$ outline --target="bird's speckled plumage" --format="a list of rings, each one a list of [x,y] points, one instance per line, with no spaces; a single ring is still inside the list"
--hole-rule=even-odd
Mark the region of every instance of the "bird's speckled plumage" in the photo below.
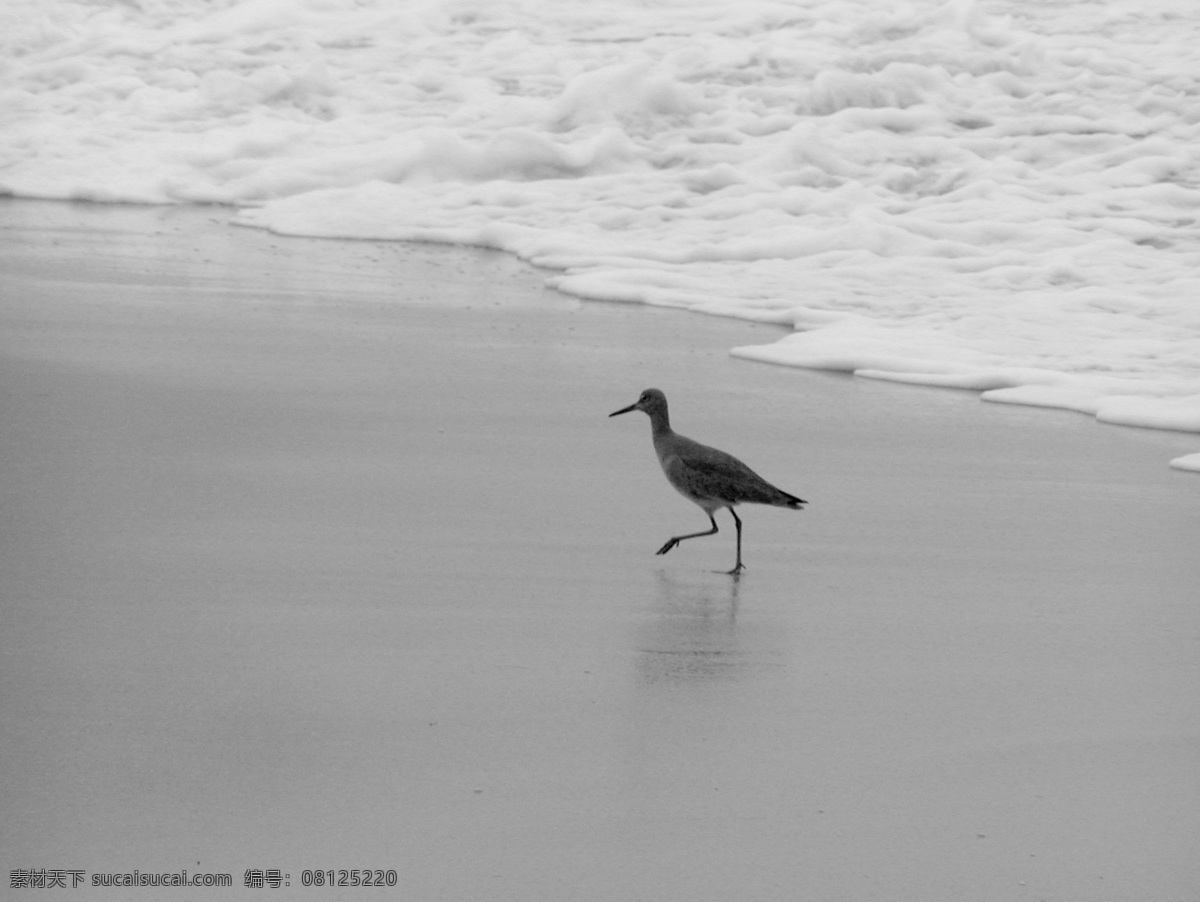
[[[647,413],[651,420],[653,444],[661,466],[670,483],[683,495],[706,511],[712,524],[712,530],[675,537],[668,541],[658,553],[665,554],[683,539],[716,533],[718,529],[713,514],[719,508],[726,507],[734,518],[737,529],[737,562],[731,573],[735,574],[744,569],[741,559],[741,522],[732,507],[744,502],[800,509],[807,502],[773,486],[732,455],[675,433],[670,426],[666,396],[659,389],[646,389],[635,404],[612,413],[610,417],[637,410]]]

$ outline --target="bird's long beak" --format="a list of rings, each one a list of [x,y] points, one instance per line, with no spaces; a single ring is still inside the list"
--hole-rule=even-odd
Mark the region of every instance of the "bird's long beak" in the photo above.
[[[619,415],[627,413],[632,411],[638,409],[638,404],[636,401],[635,403],[612,413],[609,416],[610,418]]]

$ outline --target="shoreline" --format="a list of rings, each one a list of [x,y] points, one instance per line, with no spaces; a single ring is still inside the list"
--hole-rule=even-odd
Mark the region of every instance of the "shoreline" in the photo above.
[[[1200,829],[1193,775],[1200,755],[1195,481],[1155,463],[1195,440],[1190,434],[1109,428],[1053,410],[980,404],[975,396],[735,360],[727,352],[773,328],[668,309],[574,300],[546,289],[538,273],[506,254],[450,247],[285,238],[230,226],[205,208],[114,208],[0,200],[0,395],[5,629],[0,639],[0,715],[10,756],[0,784],[9,865],[234,873],[256,868],[354,867],[395,868],[412,898],[835,898],[1006,899],[1188,898],[1200,884],[1190,840]],[[743,507],[745,575],[732,581],[733,528],[654,557],[665,537],[704,527],[702,514],[673,493],[656,466],[644,417],[606,418],[652,384],[667,392],[678,431],[736,454],[774,483],[811,501],[803,513]]]

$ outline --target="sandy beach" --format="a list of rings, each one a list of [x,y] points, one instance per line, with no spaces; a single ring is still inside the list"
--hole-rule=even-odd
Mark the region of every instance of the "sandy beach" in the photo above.
[[[770,340],[777,327],[639,306],[580,302],[543,288],[544,274],[500,252],[427,245],[290,239],[229,225],[225,208],[104,206],[0,201],[0,563],[4,629],[0,630],[0,858],[5,869],[231,873],[234,889],[87,889],[86,898],[394,898],[432,902],[476,900],[781,900],[1189,902],[1200,895],[1200,554],[1200,479],[1164,464],[1195,449],[1195,435],[1104,426],[1082,415],[983,403],[972,393],[915,388],[730,359],[728,348]],[[773,482],[811,502],[804,512],[744,507],[746,573],[732,580],[733,523],[719,514],[720,533],[654,557],[667,537],[706,528],[705,517],[663,480],[642,414],[607,418],[652,385],[668,393],[676,430],[736,454]],[[395,889],[304,888],[303,871],[394,869]],[[0,898],[85,898],[81,890],[11,890],[7,874]],[[287,888],[243,888],[247,869],[278,870]]]

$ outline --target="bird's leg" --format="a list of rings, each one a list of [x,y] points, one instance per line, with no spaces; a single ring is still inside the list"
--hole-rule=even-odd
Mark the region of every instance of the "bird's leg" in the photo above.
[[[665,554],[671,550],[683,540],[695,537],[705,536],[714,534],[719,531],[715,519],[711,513],[708,513],[712,526],[711,530],[678,536],[669,539],[655,554],[661,555]]]
[[[736,527],[737,540],[736,544],[737,552],[737,558],[735,567],[727,573],[737,576],[744,568],[741,558],[741,544],[742,522],[731,506],[728,509],[733,517]]]

